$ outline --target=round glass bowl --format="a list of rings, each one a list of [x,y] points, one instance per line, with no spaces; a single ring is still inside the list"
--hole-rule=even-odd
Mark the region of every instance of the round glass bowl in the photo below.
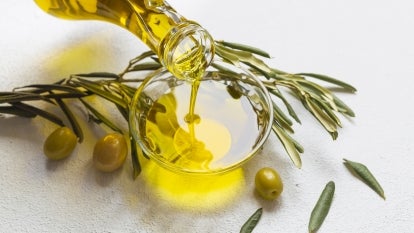
[[[239,167],[253,156],[260,149],[267,138],[271,130],[273,116],[272,103],[268,92],[262,83],[251,73],[243,69],[223,63],[220,70],[210,67],[202,78],[195,98],[194,110],[190,110],[190,102],[193,84],[188,81],[178,79],[164,69],[157,70],[148,77],[138,88],[131,103],[130,124],[132,135],[142,148],[144,153],[163,167],[174,172],[181,172],[195,174],[214,174],[226,172]]]

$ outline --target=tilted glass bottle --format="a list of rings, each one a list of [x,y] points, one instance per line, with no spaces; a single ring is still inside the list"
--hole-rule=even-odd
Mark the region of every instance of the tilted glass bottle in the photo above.
[[[214,54],[214,42],[209,33],[196,22],[188,20],[175,11],[168,3],[162,0],[34,0],[41,9],[50,14],[63,19],[94,20],[99,20],[113,23],[126,29],[131,32],[143,41],[150,49],[156,53],[164,66],[174,75],[178,78],[192,80],[200,78],[211,61]]]

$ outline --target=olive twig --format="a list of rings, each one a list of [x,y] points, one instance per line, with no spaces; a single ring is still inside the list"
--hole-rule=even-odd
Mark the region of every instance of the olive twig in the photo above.
[[[270,66],[262,59],[269,59],[270,55],[266,52],[251,46],[223,41],[215,41],[217,59],[227,63],[245,68],[257,76],[263,83],[271,95],[281,101],[285,108],[284,110],[272,97],[274,116],[272,130],[281,142],[293,162],[297,167],[301,167],[300,153],[304,152],[303,147],[290,136],[294,133],[292,118],[296,123],[301,123],[300,119],[289,102],[284,96],[285,89],[292,93],[326,130],[335,140],[338,134],[337,129],[342,126],[338,115],[343,114],[351,117],[355,116],[354,111],[327,88],[308,79],[312,78],[335,86],[344,91],[353,93],[357,90],[351,85],[329,76],[313,73],[289,73]],[[146,77],[148,72],[163,67],[153,51],[147,51],[131,60],[123,71],[118,74],[107,72],[95,72],[84,74],[71,74],[68,79],[63,79],[51,84],[34,84],[16,88],[9,92],[0,92],[0,113],[32,118],[36,116],[40,116],[63,127],[65,123],[57,116],[49,111],[43,110],[31,103],[39,101],[58,105],[69,120],[80,141],[82,140],[81,128],[77,122],[74,115],[62,99],[80,100],[95,119],[117,132],[123,131],[107,117],[93,106],[86,97],[91,96],[96,96],[114,104],[129,126],[129,114],[131,101],[137,89]],[[128,131],[131,144],[131,153],[134,170],[134,178],[141,172],[138,157],[147,157]],[[240,75],[217,63],[212,63],[212,67],[219,73],[235,81],[240,78]],[[236,86],[230,86],[229,92],[236,98],[243,91]],[[130,78],[126,78],[127,74],[135,76]]]

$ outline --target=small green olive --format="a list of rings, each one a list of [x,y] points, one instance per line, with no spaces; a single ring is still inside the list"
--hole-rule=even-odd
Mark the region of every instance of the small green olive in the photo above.
[[[242,93],[239,87],[238,87],[234,85],[225,86],[227,91],[233,99],[240,99],[242,95]]]
[[[122,166],[126,158],[128,152],[128,148],[127,143],[125,138],[122,134],[116,133],[110,133],[98,140],[94,147],[93,154],[93,162],[95,167],[99,170],[105,172],[110,172],[114,171]]]
[[[43,150],[45,155],[50,159],[55,160],[59,160],[68,157],[73,151],[76,146],[77,142],[77,138],[73,131],[67,127],[59,127],[47,137],[44,143]]]
[[[264,167],[257,172],[255,178],[255,187],[257,191],[260,195],[262,197],[269,200],[273,200],[275,199],[282,193],[283,189],[283,184],[281,179],[278,173],[273,169],[268,167]]]

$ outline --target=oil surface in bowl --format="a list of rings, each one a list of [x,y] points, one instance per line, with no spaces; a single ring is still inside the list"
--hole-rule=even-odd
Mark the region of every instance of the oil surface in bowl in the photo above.
[[[161,161],[173,164],[186,170],[199,171],[208,171],[230,166],[244,160],[246,155],[252,150],[261,134],[257,113],[252,106],[252,100],[243,95],[233,98],[228,89],[228,84],[211,80],[202,81],[197,92],[196,98],[187,98],[194,93],[194,85],[184,84],[173,87],[159,97],[148,111],[145,123],[145,140],[152,153],[158,155]],[[189,106],[195,108],[189,110]],[[191,103],[191,99],[196,101]]]

